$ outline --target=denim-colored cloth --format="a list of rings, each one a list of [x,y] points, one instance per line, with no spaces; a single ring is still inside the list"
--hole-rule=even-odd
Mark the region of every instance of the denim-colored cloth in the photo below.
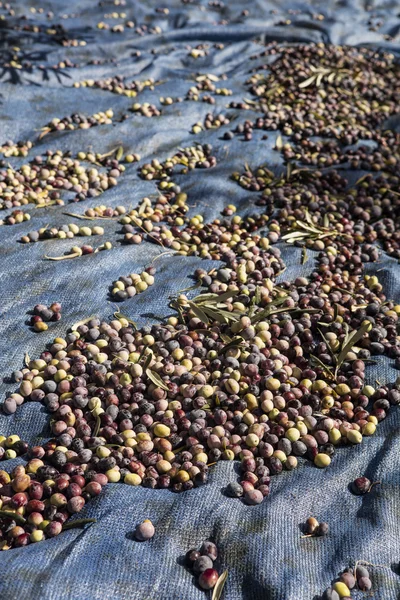
[[[230,571],[223,597],[227,600],[311,600],[319,597],[341,570],[361,559],[380,566],[370,567],[374,590],[371,594],[353,593],[354,599],[397,600],[400,596],[400,579],[397,565],[400,559],[400,433],[400,409],[393,409],[371,438],[358,447],[339,449],[329,469],[321,471],[302,459],[297,470],[272,479],[271,494],[260,506],[250,507],[223,494],[226,484],[237,479],[237,464],[223,462],[212,468],[208,485],[183,494],[111,483],[79,516],[97,518],[97,522],[83,530],[76,529],[39,544],[0,553],[0,598],[10,600],[200,600],[211,596],[197,587],[192,574],[182,564],[182,555],[208,538],[215,540],[219,549],[219,569]],[[131,99],[93,88],[72,88],[73,82],[121,74],[139,81],[151,77],[162,82],[152,91],[144,91],[136,100],[158,103],[160,96],[184,96],[199,72],[228,76],[216,85],[233,89],[232,97],[216,96],[216,106],[188,101],[161,107],[162,117],[149,119],[133,113],[122,123],[48,136],[35,144],[30,156],[52,149],[106,153],[121,144],[126,152],[141,153],[142,162],[171,155],[176,149],[199,141],[213,144],[218,162],[216,168],[173,178],[188,194],[192,214],[201,213],[207,221],[217,217],[225,204],[234,203],[242,213],[253,209],[257,194],[244,191],[228,177],[247,162],[251,166],[266,164],[278,173],[282,164],[279,153],[273,151],[276,133],[268,133],[268,140],[261,140],[262,132],[255,131],[251,142],[221,140],[225,127],[193,137],[190,127],[210,112],[221,111],[235,119],[233,126],[254,114],[225,108],[229,101],[250,97],[244,83],[257,62],[248,59],[263,50],[260,41],[318,42],[361,45],[398,50],[399,2],[349,0],[322,2],[252,0],[248,2],[229,0],[218,9],[201,0],[186,4],[176,0],[160,3],[169,9],[169,15],[159,14],[156,1],[130,2],[123,6],[89,0],[30,2],[14,0],[15,18],[0,8],[6,20],[0,20],[0,144],[7,140],[37,140],[38,130],[52,119],[79,111],[87,115],[112,107],[117,118],[133,104]],[[155,183],[139,180],[136,164],[130,164],[116,186],[98,198],[70,207],[28,208],[32,215],[30,223],[0,228],[0,346],[1,398],[16,389],[7,376],[22,365],[24,352],[35,358],[55,336],[62,336],[73,323],[89,315],[110,318],[115,308],[109,297],[109,285],[120,276],[140,271],[160,253],[160,247],[147,242],[139,246],[121,246],[120,226],[115,222],[102,222],[107,230],[102,239],[114,241],[114,250],[63,262],[42,261],[44,254],[61,255],[78,240],[49,241],[26,245],[17,242],[22,235],[41,226],[72,222],[64,210],[80,211],[99,204],[135,206],[141,198],[156,193]],[[168,296],[191,285],[194,270],[214,263],[167,254],[158,259],[155,286],[122,304],[121,311],[142,325],[169,314]],[[0,415],[0,435],[17,434],[31,444],[50,437],[48,415],[39,403],[26,403],[12,416]],[[63,320],[40,334],[33,333],[26,323],[27,313],[37,302],[46,303],[61,301]],[[85,46],[63,48],[49,34],[10,30],[9,25],[25,12],[29,18],[19,24],[63,24],[69,38],[87,41]],[[400,267],[395,260],[382,258],[380,263],[369,267],[370,273],[378,269],[387,296],[400,301]],[[311,514],[329,523],[331,533],[324,539],[301,538],[300,526]],[[313,258],[301,266],[300,249],[284,249],[287,265],[285,279],[312,272]],[[141,36],[132,28],[118,34],[96,28],[102,20],[113,25],[130,19],[138,26],[161,27],[162,33]],[[382,482],[363,498],[351,495],[347,484],[361,474]],[[397,375],[386,359],[378,356],[378,364],[370,368],[370,381],[393,382]],[[141,544],[133,539],[134,526],[148,517],[157,530],[153,540]],[[32,68],[20,70],[5,64],[13,46],[19,46],[22,57],[32,62]],[[208,57],[191,58],[187,45],[208,44]],[[54,71],[51,67],[67,57],[79,67]],[[369,31],[368,20],[384,22],[376,32]],[[103,15],[124,12],[126,17],[111,20]],[[22,461],[18,459],[0,465],[9,469]],[[44,14],[29,12],[29,8],[43,6]],[[108,60],[102,65],[89,65],[92,59]],[[319,13],[325,16],[322,22],[311,17]],[[9,159],[14,166],[25,161]],[[225,44],[223,49],[214,48],[215,43]]]

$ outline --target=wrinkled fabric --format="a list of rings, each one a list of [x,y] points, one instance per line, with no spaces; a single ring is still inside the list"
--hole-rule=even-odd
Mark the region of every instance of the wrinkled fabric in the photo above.
[[[251,142],[221,140],[228,126],[193,137],[190,127],[210,112],[221,111],[235,119],[232,128],[256,113],[225,108],[229,101],[250,97],[244,83],[255,63],[248,59],[263,50],[260,41],[315,42],[362,45],[398,51],[399,3],[350,0],[324,2],[280,1],[227,2],[221,10],[210,7],[205,1],[186,5],[174,0],[162,4],[170,9],[168,17],[155,13],[155,1],[129,2],[123,7],[86,0],[43,3],[44,14],[29,13],[29,6],[39,8],[42,3],[17,0],[12,4],[17,14],[27,13],[29,23],[62,23],[71,39],[86,40],[86,46],[65,49],[45,35],[8,30],[6,21],[0,21],[0,54],[17,45],[34,66],[27,71],[4,66],[2,57],[0,71],[0,144],[7,140],[36,140],[30,157],[49,149],[106,153],[120,144],[128,152],[140,153],[143,163],[155,158],[161,160],[195,141],[213,144],[217,167],[173,178],[188,195],[191,214],[201,213],[206,221],[217,217],[225,204],[237,204],[240,214],[255,210],[256,193],[246,192],[228,177],[233,171],[265,164],[278,174],[282,169],[281,155],[273,150],[277,133],[269,132],[267,141],[255,130]],[[181,494],[111,483],[81,511],[80,518],[95,517],[97,522],[83,530],[75,529],[39,544],[0,553],[0,597],[9,599],[72,600],[200,600],[207,597],[181,562],[185,552],[209,537],[217,542],[220,555],[218,569],[230,571],[223,597],[227,600],[310,600],[318,598],[343,569],[361,559],[380,566],[370,567],[373,586],[371,595],[354,592],[352,598],[400,599],[400,501],[399,490],[400,468],[400,409],[393,408],[374,436],[355,448],[339,448],[330,468],[323,471],[300,459],[298,469],[273,478],[270,496],[259,506],[250,507],[223,494],[224,486],[238,477],[237,464],[223,462],[210,469],[210,481],[206,486]],[[64,211],[80,212],[100,204],[134,206],[144,197],[157,193],[154,182],[138,179],[138,164],[130,164],[119,180],[118,186],[82,204],[44,209],[26,208],[33,215],[30,223],[0,227],[0,364],[2,400],[16,388],[8,376],[22,365],[23,355],[38,356],[46,344],[77,321],[92,314],[109,319],[115,309],[108,288],[117,277],[142,270],[162,251],[147,241],[139,246],[123,246],[118,222],[103,222],[107,233],[93,242],[113,241],[114,250],[63,262],[42,261],[44,254],[61,255],[76,243],[92,243],[88,239],[46,241],[22,246],[17,240],[30,230],[72,222]],[[131,112],[127,121],[80,131],[55,133],[37,142],[38,130],[55,117],[113,109],[116,117],[126,112],[135,100],[93,88],[72,88],[73,82],[119,74],[140,80],[152,77],[161,83],[139,94],[137,101],[159,103],[160,96],[184,96],[199,72],[228,76],[217,86],[233,89],[230,97],[216,96],[216,106],[188,101],[161,107],[162,116],[150,119]],[[192,257],[164,255],[158,259],[155,286],[120,305],[121,311],[140,324],[152,323],[171,313],[167,297],[193,284],[193,270],[217,264]],[[0,415],[0,435],[17,434],[32,445],[50,437],[48,413],[39,403],[26,403],[12,416]],[[27,312],[37,303],[46,303],[62,302],[62,319],[43,334],[33,333],[27,323]],[[379,264],[368,266],[368,273],[378,271],[386,296],[400,301],[400,267],[395,260],[382,257]],[[284,279],[312,273],[314,252],[303,266],[299,249],[285,247],[282,254],[288,266]],[[113,24],[131,19],[137,25],[160,26],[162,34],[138,36],[132,28],[116,34],[96,28],[101,20]],[[330,533],[325,539],[301,538],[300,526],[311,514],[329,523]],[[394,382],[397,373],[386,358],[379,356],[369,371],[370,382]],[[382,483],[364,497],[352,496],[347,484],[361,474]],[[156,534],[152,540],[142,544],[133,539],[134,527],[147,517],[155,524]],[[210,44],[208,57],[190,58],[187,46],[201,43]],[[56,71],[51,66],[67,58],[81,66]],[[384,22],[377,32],[370,31],[367,24],[372,15]],[[126,19],[104,19],[104,13],[126,12]],[[94,58],[115,60],[98,66],[87,64]],[[22,459],[0,464],[9,471]],[[311,18],[317,12],[326,16],[322,22]],[[222,51],[212,47],[214,43],[224,43]],[[10,159],[13,167],[26,160]],[[240,13],[245,8],[251,12],[245,19]],[[55,15],[49,20],[45,15],[51,9]],[[290,18],[291,25],[276,25]],[[227,25],[215,24],[226,18]]]

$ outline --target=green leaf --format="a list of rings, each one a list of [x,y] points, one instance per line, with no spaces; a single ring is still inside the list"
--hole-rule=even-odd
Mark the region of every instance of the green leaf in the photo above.
[[[286,296],[275,298],[272,302],[268,304],[268,306],[261,311],[259,312],[251,319],[252,323],[255,323],[270,315],[275,308],[283,303],[287,300],[287,294]],[[287,311],[286,307],[283,311]]]
[[[241,336],[238,336],[225,345],[221,350],[221,353],[224,352],[229,349],[234,347],[238,347],[242,345],[243,345],[244,340],[243,339]]]
[[[361,326],[362,327],[358,330],[353,331],[350,335],[345,338],[341,351],[338,356],[337,361],[337,371],[343,363],[349,351],[351,351],[352,347],[356,345],[359,340],[370,330],[371,324],[368,322]]]
[[[21,524],[21,525],[26,523],[26,522],[25,518],[21,515],[17,513],[15,513],[11,511],[1,510],[0,513],[0,518],[9,518],[13,520],[17,523]]]
[[[101,425],[101,421],[100,416],[97,416],[96,421],[96,423],[93,432],[93,437],[97,437],[98,434],[100,430]]]
[[[232,337],[231,339],[228,335],[222,333],[221,332],[220,337],[226,344],[228,344],[232,342]]]
[[[117,311],[113,313],[113,316],[119,320],[124,319],[127,321],[137,330],[137,326],[135,322],[125,315],[120,312],[121,311]]]
[[[304,246],[302,249],[301,264],[305,264],[306,263],[308,259],[307,248]]]
[[[218,294],[217,296],[218,298],[217,299],[218,303],[224,302],[229,299],[232,298],[232,299],[236,297],[239,293],[239,289],[235,289],[237,290],[229,290],[221,294]]]
[[[202,307],[205,313],[214,321],[216,321],[222,324],[226,323],[226,320],[221,315],[218,311],[205,305]]]
[[[155,372],[148,368],[145,370],[147,376],[156,386],[161,388],[167,391],[169,391],[169,389],[159,375]]]
[[[148,352],[146,356],[146,358],[143,365],[143,369],[145,372],[148,368],[149,367],[154,355],[153,351],[149,348],[148,347]]]
[[[62,530],[68,530],[70,529],[82,527],[88,524],[97,522],[96,519],[78,519],[76,520],[64,523]]]
[[[294,166],[292,162],[288,162],[287,164],[286,177],[286,181],[289,181],[293,172],[294,168]]]
[[[220,600],[226,581],[228,577],[228,570],[225,570],[221,575],[217,581],[215,586],[213,590],[212,599],[213,600]]]
[[[332,372],[331,373],[331,368],[324,363],[316,356],[312,354],[310,354],[310,356],[311,360],[315,362],[317,364],[322,368],[323,368],[327,377],[332,380],[334,379],[334,376]]]
[[[238,288],[237,290],[229,290],[221,294],[208,293],[197,295],[199,296],[194,297],[191,301],[197,304],[201,304],[205,302],[210,303],[222,303],[231,298],[234,298],[239,292]]]
[[[121,146],[117,148],[116,155],[116,160],[118,161],[122,158],[124,151],[122,146]]]
[[[192,311],[200,320],[206,324],[210,323],[209,322],[209,319],[206,313],[198,306],[193,302],[189,301],[188,303]]]

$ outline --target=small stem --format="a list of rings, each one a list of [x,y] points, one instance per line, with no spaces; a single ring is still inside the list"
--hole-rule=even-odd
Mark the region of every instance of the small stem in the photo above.
[[[382,483],[379,481],[375,481],[377,482],[373,482],[370,487],[367,493],[371,492],[372,488],[376,485],[378,485]]]

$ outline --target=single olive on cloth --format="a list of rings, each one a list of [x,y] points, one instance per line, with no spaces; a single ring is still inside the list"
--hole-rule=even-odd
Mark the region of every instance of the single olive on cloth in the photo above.
[[[135,528],[135,536],[138,541],[146,541],[150,539],[154,536],[155,532],[155,530],[154,526],[149,519],[144,521]]]

